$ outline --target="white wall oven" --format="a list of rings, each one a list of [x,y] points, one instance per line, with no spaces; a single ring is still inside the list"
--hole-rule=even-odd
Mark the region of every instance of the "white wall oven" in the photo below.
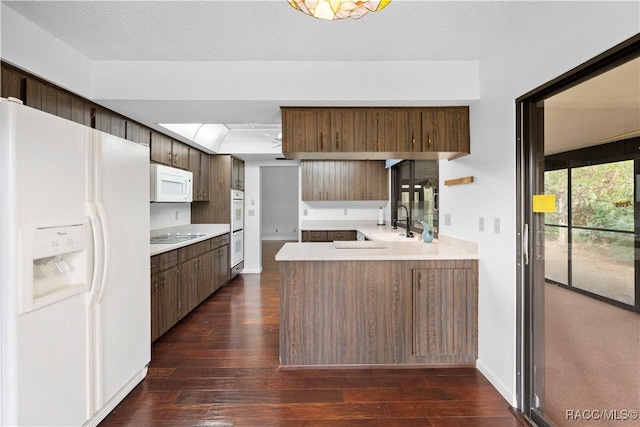
[[[240,264],[241,264],[244,258],[243,235],[244,211],[244,191],[231,190],[231,230],[232,234],[231,239],[231,251],[230,264],[232,271],[232,275],[237,274],[241,268]]]

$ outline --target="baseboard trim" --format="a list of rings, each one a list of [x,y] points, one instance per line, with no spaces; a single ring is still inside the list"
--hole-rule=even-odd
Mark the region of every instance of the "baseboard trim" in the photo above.
[[[516,397],[513,390],[501,381],[499,377],[485,364],[479,359],[478,359],[476,363],[477,368],[489,381],[505,399],[511,405],[515,407],[517,405],[516,401]]]

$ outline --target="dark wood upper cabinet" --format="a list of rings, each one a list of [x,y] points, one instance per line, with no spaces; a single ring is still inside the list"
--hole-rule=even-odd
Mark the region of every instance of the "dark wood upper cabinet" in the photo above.
[[[330,159],[339,160],[403,158],[408,159],[438,159],[459,157],[470,152],[469,135],[469,114],[468,107],[332,107],[281,107],[283,131],[283,152],[287,158],[298,159]]]
[[[317,160],[304,160],[301,164],[302,190],[302,201],[349,201],[388,200],[388,175],[384,161]]]
[[[6,67],[2,67],[1,74],[2,72],[1,85],[1,96],[5,98],[13,97],[25,101],[26,91],[26,77],[14,69]]]

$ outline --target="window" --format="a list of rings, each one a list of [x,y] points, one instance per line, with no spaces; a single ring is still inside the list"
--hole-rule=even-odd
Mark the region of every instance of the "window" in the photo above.
[[[545,194],[556,194],[556,212],[545,214],[545,279],[551,282],[616,305],[634,310],[638,309],[637,292],[640,283],[636,278],[635,243],[634,232],[640,224],[636,224],[635,206],[638,201],[634,195],[637,175],[636,155],[632,150],[638,144],[614,143],[549,156],[545,157]]]
[[[406,213],[403,209],[399,209],[400,205],[404,205],[411,214],[411,231],[422,233],[423,229],[418,220],[422,220],[429,224],[437,236],[438,226],[438,160],[405,160],[392,167],[392,207],[391,220],[406,221]]]

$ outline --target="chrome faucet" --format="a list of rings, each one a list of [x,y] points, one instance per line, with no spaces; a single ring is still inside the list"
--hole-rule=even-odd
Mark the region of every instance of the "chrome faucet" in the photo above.
[[[411,222],[410,215],[408,208],[404,205],[399,205],[396,209],[403,208],[404,208],[406,213],[406,219],[404,220],[399,220],[397,219],[397,215],[396,213],[396,218],[394,219],[393,226],[394,229],[397,229],[397,222],[402,221],[406,222],[406,231],[405,235],[408,239],[409,238],[413,237],[413,234],[410,229]]]

